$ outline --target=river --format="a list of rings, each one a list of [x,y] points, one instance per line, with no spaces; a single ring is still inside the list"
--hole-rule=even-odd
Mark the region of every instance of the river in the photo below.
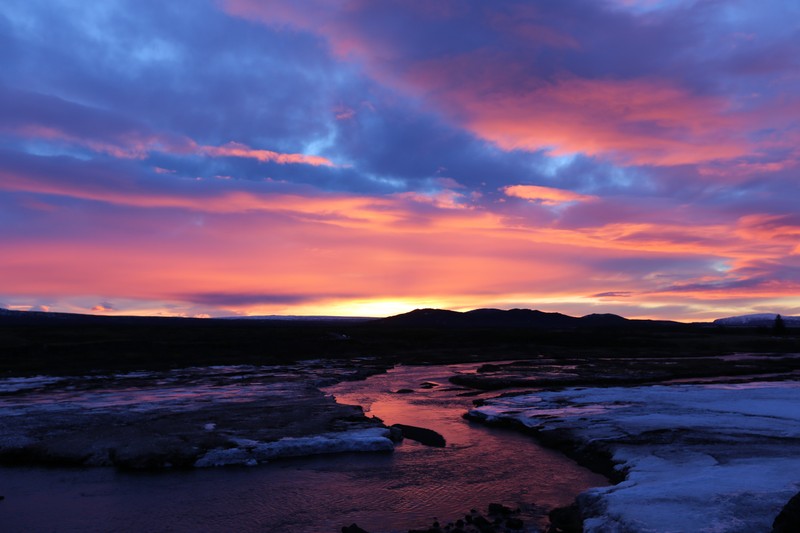
[[[607,480],[580,467],[559,453],[539,446],[531,437],[510,431],[476,425],[461,418],[474,399],[446,381],[455,372],[473,372],[477,364],[440,366],[400,366],[362,381],[343,382],[323,389],[342,403],[362,405],[368,414],[380,417],[386,424],[402,423],[434,429],[446,438],[446,448],[431,448],[406,439],[392,454],[343,454],[281,461],[256,467],[236,467],[136,473],[103,468],[0,467],[0,529],[5,532],[54,531],[239,531],[336,532],[354,522],[371,532],[407,531],[411,527],[429,526],[435,518],[444,522],[457,519],[473,508],[484,510],[491,501],[522,508],[527,523],[542,523],[544,510],[570,503],[576,494],[589,487],[607,484]],[[396,393],[403,388],[413,392]]]

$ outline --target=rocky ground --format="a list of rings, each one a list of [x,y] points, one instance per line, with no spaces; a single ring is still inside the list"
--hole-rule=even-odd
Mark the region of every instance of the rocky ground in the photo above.
[[[417,529],[409,529],[407,533],[512,533],[539,532],[538,527],[525,523],[520,517],[521,509],[513,509],[498,503],[490,503],[485,513],[473,509],[461,518],[446,522],[434,521],[429,528]],[[345,526],[341,528],[342,533],[370,533],[354,523],[349,526]],[[557,529],[552,529],[553,533],[556,533]]]

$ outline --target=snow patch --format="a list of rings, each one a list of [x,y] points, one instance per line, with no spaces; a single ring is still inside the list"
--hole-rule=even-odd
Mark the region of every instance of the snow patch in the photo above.
[[[754,314],[744,315],[717,319],[713,321],[714,324],[726,326],[772,326],[777,316],[777,313],[758,313]],[[786,327],[800,327],[800,316],[781,316]]]
[[[614,486],[591,489],[578,497],[586,518],[584,528],[587,533],[622,531],[649,532],[677,532],[690,531],[724,533],[744,531],[769,531],[773,520],[787,500],[800,489],[800,382],[788,381],[727,385],[683,385],[571,389],[492,399],[470,413],[488,421],[509,420],[545,430],[566,429],[584,443],[600,441],[608,445],[619,468],[627,473],[626,481]]]
[[[371,451],[390,452],[395,448],[389,437],[390,433],[387,428],[366,428],[341,432],[327,433],[309,437],[285,438],[272,442],[261,442],[248,439],[231,439],[237,446],[225,449],[220,448],[209,451],[194,463],[196,467],[203,467],[234,465],[252,465],[279,458],[348,452],[367,452]]]

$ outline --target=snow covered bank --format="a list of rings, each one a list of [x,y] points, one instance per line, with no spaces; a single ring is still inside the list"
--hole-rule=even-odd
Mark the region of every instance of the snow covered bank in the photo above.
[[[197,460],[194,466],[201,467],[235,465],[246,465],[250,466],[281,458],[333,453],[379,451],[392,452],[395,446],[390,438],[390,430],[378,427],[332,433],[328,433],[306,437],[284,438],[274,442],[262,442],[246,439],[232,439],[236,447],[212,449]]]
[[[469,417],[491,423],[514,423],[533,429],[545,436],[549,433],[566,432],[588,450],[601,449],[609,451],[618,468],[626,473],[626,479],[618,485],[588,490],[579,497],[587,532],[717,532],[770,531],[774,519],[784,505],[800,488],[800,381],[738,384],[688,385],[569,389],[555,392],[540,392],[490,400],[469,413]]]
[[[0,378],[0,464],[34,464],[100,466],[140,469],[201,466],[217,464],[253,464],[280,457],[351,451],[389,451],[393,443],[382,435],[388,432],[378,420],[366,417],[360,407],[340,404],[319,389],[319,385],[349,379],[361,370],[359,362],[337,361],[308,361],[282,366],[237,366],[181,369],[162,372],[135,372],[123,374],[61,377]]]

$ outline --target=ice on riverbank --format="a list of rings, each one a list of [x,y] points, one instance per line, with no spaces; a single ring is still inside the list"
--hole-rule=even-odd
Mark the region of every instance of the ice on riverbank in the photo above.
[[[319,384],[348,379],[363,371],[358,361],[307,361],[284,366],[187,368],[160,372],[143,372],[98,376],[8,378],[0,380],[0,464],[50,464],[152,469],[195,465],[255,463],[278,457],[349,451],[391,450],[393,443],[376,432],[386,431],[378,420],[366,417],[360,407],[341,405],[318,388]]]
[[[376,427],[295,438],[284,438],[274,442],[262,442],[246,439],[231,439],[237,445],[231,448],[210,450],[196,461],[195,466],[202,467],[236,465],[254,465],[281,458],[345,452],[391,452],[395,448],[388,429]]]
[[[683,531],[714,532],[769,531],[775,517],[789,498],[800,489],[800,382],[791,381],[724,385],[684,385],[570,389],[493,399],[470,412],[470,417],[496,423],[510,422],[534,429],[544,435],[550,432],[565,432],[586,450],[607,450],[626,476],[626,480],[615,486],[592,489],[579,496],[587,532],[676,532]]]

